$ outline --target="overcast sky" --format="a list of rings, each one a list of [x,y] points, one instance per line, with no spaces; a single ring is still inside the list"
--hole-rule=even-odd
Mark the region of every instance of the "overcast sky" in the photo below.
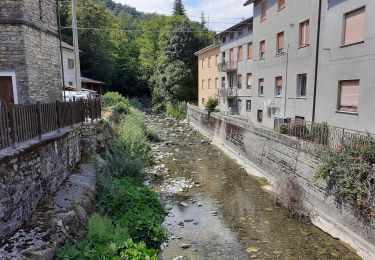
[[[187,15],[193,20],[201,21],[200,20],[201,13],[204,12],[205,16],[209,18],[209,28],[217,31],[221,31],[239,22],[244,18],[248,18],[252,16],[252,6],[243,7],[244,0],[183,0],[184,3],[187,10]],[[172,10],[173,0],[113,0],[116,2],[126,4],[134,7],[139,11],[152,13],[154,12],[162,14],[170,15]]]

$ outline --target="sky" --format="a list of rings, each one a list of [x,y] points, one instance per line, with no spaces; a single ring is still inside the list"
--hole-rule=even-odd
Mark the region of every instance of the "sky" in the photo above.
[[[207,21],[209,21],[209,28],[218,32],[222,31],[232,26],[237,23],[241,22],[243,18],[248,18],[252,16],[252,7],[248,6],[244,7],[243,4],[246,0],[184,0],[183,2],[187,10],[187,14],[190,18],[192,20],[200,21],[201,14],[203,11]],[[128,5],[134,7],[139,11],[154,13],[154,12],[162,14],[170,15],[172,11],[173,0],[113,0],[116,2]]]

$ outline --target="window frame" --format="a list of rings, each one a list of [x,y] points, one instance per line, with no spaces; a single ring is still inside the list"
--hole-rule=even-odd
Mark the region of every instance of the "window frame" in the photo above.
[[[211,89],[211,79],[208,79],[208,82],[207,89]]]
[[[264,78],[260,78],[259,80],[258,78],[258,96],[260,97],[264,97]],[[261,86],[261,82],[263,83]],[[263,91],[260,91],[261,90]]]
[[[263,123],[263,110],[262,109],[258,109],[257,112],[257,122],[259,123]]]
[[[265,59],[266,53],[266,40],[264,39],[265,40],[261,40],[259,43],[259,59],[261,60]],[[262,43],[264,43],[264,52],[262,56],[262,53]]]
[[[238,74],[237,77],[237,89],[242,89],[242,74]]]
[[[242,46],[238,46],[237,53],[237,60],[239,61],[243,61],[243,46],[241,45]]]
[[[252,84],[250,85],[248,84],[249,80],[249,78],[251,78],[251,83],[254,83],[252,81],[253,80],[252,75],[252,73],[247,73],[247,76],[246,81],[247,79],[246,84],[246,89],[250,89],[251,91],[252,87]]]
[[[275,94],[274,92],[275,97],[279,98],[283,96],[283,78],[282,76],[278,76],[276,77],[275,78]],[[277,81],[278,83],[278,79],[281,79],[282,84],[279,86],[278,87]],[[278,88],[280,88],[280,93],[278,96],[277,92]]]
[[[251,112],[252,108],[252,100],[246,100],[246,112]]]
[[[357,42],[349,43],[345,43],[346,36],[345,32],[346,32],[347,19],[346,21],[347,16],[362,9],[364,9],[364,12],[366,12],[366,5],[364,5],[360,7],[350,11],[343,14],[343,18],[342,33],[341,43],[341,47],[344,47],[364,43],[365,39],[365,28],[364,26],[364,31],[363,40]],[[363,25],[366,26],[366,24]]]
[[[204,89],[205,79],[202,79],[201,86],[202,91]]]
[[[267,0],[262,0],[260,3],[260,22],[262,22],[266,20],[267,18]],[[262,12],[264,11],[264,13]],[[264,10],[263,9],[264,7]]]
[[[297,98],[306,98],[307,96],[307,81],[308,83],[307,73],[300,73],[302,74],[297,74],[297,88],[296,92],[297,92],[296,94]],[[301,85],[301,81],[302,83],[301,78],[303,76],[305,76],[306,80],[305,81],[305,95],[300,94],[302,93],[301,90],[302,90]]]
[[[338,92],[337,103],[337,107],[336,105],[337,112],[341,113],[358,114],[359,101],[360,95],[360,79],[351,79],[349,80],[340,80],[338,83]],[[344,83],[345,82],[358,82],[358,89],[359,87],[358,96],[358,104],[355,110],[348,110],[350,109],[343,110],[341,104],[342,87],[342,83]]]
[[[247,59],[252,60],[254,55],[253,42],[249,42],[247,45]],[[251,49],[251,57],[250,54],[250,47]]]
[[[281,0],[278,0],[278,11],[280,11],[286,8],[286,0],[284,0],[284,3],[282,7],[281,2]]]
[[[308,19],[299,23],[299,35],[298,44],[299,48],[303,48],[309,46],[310,46],[310,31],[311,33],[310,26],[310,19]],[[305,34],[303,38],[304,40],[303,42],[302,39],[302,26],[307,24],[308,26],[308,35],[307,32],[306,34],[307,30],[305,30]],[[309,39],[307,43],[306,44],[307,34]]]
[[[276,53],[277,55],[281,55],[285,54],[285,33],[286,32],[282,31],[278,33],[277,32],[276,39]],[[279,45],[279,35],[283,34],[281,35],[283,35],[283,41],[284,39],[283,45],[284,43],[284,48],[281,49]]]

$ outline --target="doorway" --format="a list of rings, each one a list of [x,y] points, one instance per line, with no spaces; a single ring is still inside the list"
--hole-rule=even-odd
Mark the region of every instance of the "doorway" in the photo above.
[[[15,83],[15,73],[0,73],[0,104],[4,104],[5,103],[6,105],[13,104],[17,104],[18,102]]]

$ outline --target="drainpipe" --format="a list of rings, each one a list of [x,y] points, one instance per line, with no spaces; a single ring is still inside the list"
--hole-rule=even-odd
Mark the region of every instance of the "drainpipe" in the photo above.
[[[315,71],[314,88],[313,103],[313,107],[312,120],[313,124],[315,122],[316,112],[316,99],[317,93],[318,75],[318,70],[319,56],[320,40],[321,22],[322,4],[322,0],[319,0],[319,7],[318,22],[317,41],[316,52]]]
[[[57,20],[58,30],[60,49],[60,58],[61,66],[62,80],[62,84],[63,96],[65,102],[66,100],[65,86],[64,69],[63,59],[62,44],[62,35],[61,30],[60,15],[59,0],[56,0],[56,4]]]
[[[286,112],[287,96],[288,80],[288,74],[289,58],[289,50],[290,44],[288,43],[287,51],[286,56],[287,60],[286,63],[286,67],[285,84],[284,101],[283,118],[284,120],[286,117]]]

